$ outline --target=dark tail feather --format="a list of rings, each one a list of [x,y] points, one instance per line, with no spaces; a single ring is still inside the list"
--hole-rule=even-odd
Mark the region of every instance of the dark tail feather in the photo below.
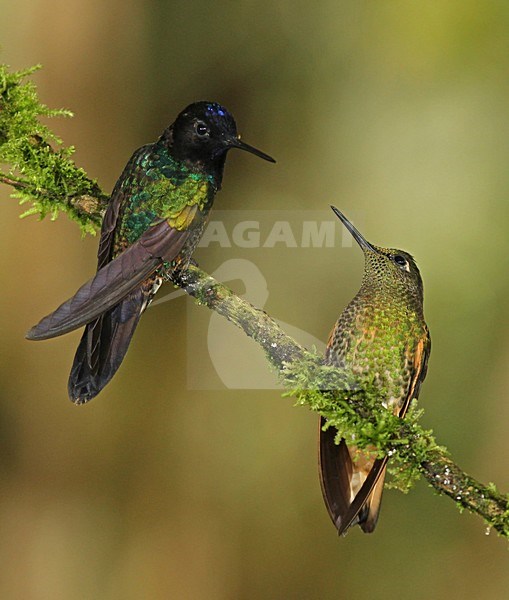
[[[351,525],[359,524],[365,533],[370,533],[375,529],[380,508],[385,476],[387,457],[368,462],[364,468],[369,468],[369,472],[360,489],[354,481],[355,474],[364,469],[353,463],[348,447],[343,439],[338,446],[334,442],[337,431],[334,427],[330,427],[325,431],[321,430],[326,421],[321,416],[319,434],[319,471],[323,497],[330,516],[340,535],[344,535]]]
[[[372,533],[376,526],[380,511],[383,491],[384,489],[387,459],[378,459],[380,461],[373,469],[378,469],[376,480],[364,505],[362,511],[364,512],[363,519],[359,519],[359,524],[364,533]]]
[[[147,302],[147,297],[142,287],[127,296],[124,300],[92,322],[87,324],[76,353],[68,382],[68,392],[72,401],[77,404],[84,404],[96,396],[106,386],[120,366],[129,346],[132,337]]]
[[[365,533],[372,533],[376,526],[380,510],[386,470],[387,461],[387,457],[375,460],[368,476],[352,502],[342,521],[341,526],[338,530],[339,535],[345,534],[349,527],[357,523]]]
[[[319,471],[321,488],[324,500],[331,519],[338,530],[340,529],[344,516],[347,512],[351,503],[350,481],[353,473],[353,464],[347,447],[343,439],[339,445],[335,444],[336,429],[331,426],[324,432],[322,428],[326,422],[325,417],[320,417],[319,422]]]

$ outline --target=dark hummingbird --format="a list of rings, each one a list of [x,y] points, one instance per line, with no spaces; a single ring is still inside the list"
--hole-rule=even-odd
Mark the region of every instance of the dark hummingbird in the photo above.
[[[423,313],[423,285],[417,265],[411,255],[404,251],[377,247],[368,242],[337,208],[331,207],[362,249],[365,259],[364,273],[360,291],[343,311],[330,334],[326,351],[326,363],[346,369],[355,377],[361,389],[364,381],[374,382],[376,389],[380,388],[380,402],[389,410],[403,418],[408,410],[411,400],[418,397],[420,387],[425,377],[431,346],[430,337]],[[330,516],[339,533],[344,534],[350,526],[358,524],[365,533],[373,533],[378,519],[388,457],[374,458],[369,448],[361,450],[342,439],[339,445],[335,444],[336,428],[330,427],[324,432],[325,419],[321,416],[319,435],[319,465],[322,493]]]
[[[82,404],[96,396],[111,379],[121,364],[141,315],[162,283],[163,276],[187,267],[193,252],[203,233],[216,192],[220,190],[227,151],[233,148],[245,150],[273,163],[273,158],[240,140],[233,115],[217,103],[197,102],[186,107],[162,134],[157,142],[143,146],[134,153],[114,187],[102,224],[98,253],[97,273],[68,300],[29,331],[26,337],[31,340],[41,340],[56,337],[86,325],[72,365],[68,386],[69,396],[77,404]]]

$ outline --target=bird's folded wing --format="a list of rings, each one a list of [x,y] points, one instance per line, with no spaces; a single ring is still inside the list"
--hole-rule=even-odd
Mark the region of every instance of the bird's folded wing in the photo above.
[[[30,330],[26,336],[30,340],[42,340],[65,334],[86,324],[114,306],[156,270],[163,261],[171,262],[178,254],[184,245],[189,233],[171,228],[165,220],[148,229],[140,238],[117,257],[103,267],[69,299]]]

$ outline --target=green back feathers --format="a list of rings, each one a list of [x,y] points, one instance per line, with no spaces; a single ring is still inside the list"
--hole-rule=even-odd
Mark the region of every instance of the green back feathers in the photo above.
[[[173,159],[164,147],[154,144],[145,147],[135,160],[135,164],[131,166],[132,173],[122,181],[121,192],[125,196],[122,206],[121,224],[117,236],[120,247],[126,242],[130,244],[137,240],[146,229],[157,222],[166,219],[171,226],[181,230],[191,226],[198,210],[203,213],[211,207],[215,192],[214,181],[211,176],[192,172],[184,165]]]

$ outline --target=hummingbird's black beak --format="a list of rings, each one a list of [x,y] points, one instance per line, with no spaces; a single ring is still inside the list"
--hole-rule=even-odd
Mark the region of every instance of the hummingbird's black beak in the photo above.
[[[230,139],[228,143],[229,148],[237,148],[251,153],[267,161],[274,163],[277,162],[272,157],[266,154],[254,147],[244,142],[238,137]]]
[[[352,235],[356,241],[363,250],[368,250],[372,252],[378,252],[364,237],[344,215],[335,207],[331,205],[331,208],[336,215],[342,222]]]

